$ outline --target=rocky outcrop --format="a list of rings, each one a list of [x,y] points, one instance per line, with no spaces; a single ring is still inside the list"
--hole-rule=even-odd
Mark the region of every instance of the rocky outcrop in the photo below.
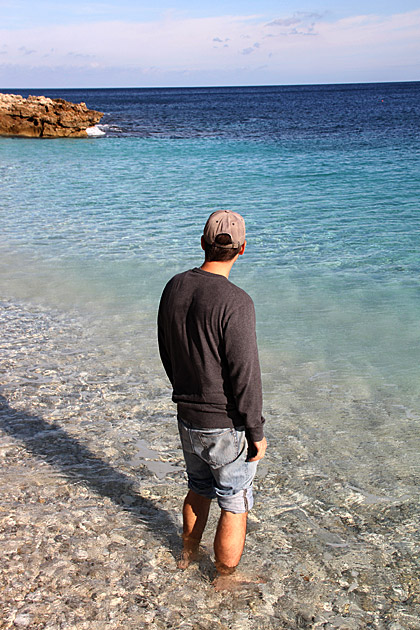
[[[44,97],[30,96],[26,99],[19,95],[7,94],[0,94],[0,135],[50,138],[55,137],[87,137],[86,129],[95,125],[101,120],[103,113],[88,109],[85,103],[74,104],[61,99],[52,99]]]

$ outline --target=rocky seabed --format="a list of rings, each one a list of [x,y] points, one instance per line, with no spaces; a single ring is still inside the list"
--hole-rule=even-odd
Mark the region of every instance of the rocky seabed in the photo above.
[[[181,507],[186,485],[173,410],[165,377],[144,366],[123,366],[102,350],[86,330],[80,317],[7,301],[2,303],[0,454],[1,468],[0,559],[0,627],[39,630],[131,630],[154,629],[211,630],[298,629],[352,630],[361,629],[414,630],[420,628],[419,525],[418,505],[411,496],[376,497],[357,487],[335,471],[325,473],[311,449],[310,431],[297,431],[297,410],[285,403],[281,427],[269,422],[274,410],[267,409],[270,451],[259,472],[255,510],[250,514],[248,538],[240,570],[256,581],[233,591],[216,592],[213,587],[212,535],[219,511],[213,506],[199,561],[183,572],[175,568],[180,549]],[[308,411],[301,419],[303,426],[310,426]]]

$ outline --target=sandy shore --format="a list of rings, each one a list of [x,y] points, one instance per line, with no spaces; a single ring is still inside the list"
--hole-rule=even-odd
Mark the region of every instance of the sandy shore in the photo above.
[[[172,404],[168,400],[168,387],[161,376],[112,364],[88,335],[80,318],[9,302],[1,303],[2,326],[0,412],[1,511],[0,515],[1,591],[0,627],[59,630],[166,629],[234,630],[316,628],[414,630],[420,628],[420,588],[418,554],[418,505],[409,497],[400,496],[389,499],[353,487],[333,469],[327,476],[316,463],[316,452],[309,456],[310,438],[294,429],[293,409],[288,407],[281,430],[272,426],[268,438],[282,446],[268,456],[258,475],[256,508],[250,516],[246,549],[240,571],[263,579],[234,592],[215,592],[213,587],[212,534],[219,510],[213,506],[200,560],[182,573],[175,567],[180,548],[180,510],[186,487]]]

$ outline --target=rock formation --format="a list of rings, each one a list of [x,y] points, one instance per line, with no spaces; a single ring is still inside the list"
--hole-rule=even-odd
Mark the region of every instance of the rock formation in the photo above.
[[[44,97],[30,96],[26,99],[19,95],[7,94],[0,94],[0,135],[50,138],[55,137],[87,137],[86,129],[95,125],[101,120],[103,113],[87,109],[85,103],[76,104],[68,102],[62,99],[52,99]]]

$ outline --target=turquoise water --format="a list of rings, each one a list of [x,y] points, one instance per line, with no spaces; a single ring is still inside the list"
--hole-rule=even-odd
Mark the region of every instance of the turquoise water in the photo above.
[[[1,138],[0,143],[3,199],[1,209],[3,291],[7,297],[17,296],[52,300],[54,304],[126,313],[127,320],[141,312],[148,321],[147,340],[153,332],[156,307],[162,286],[172,273],[201,263],[199,237],[208,213],[219,207],[242,211],[247,221],[248,245],[245,257],[235,266],[231,279],[249,291],[257,305],[259,342],[266,372],[275,372],[276,365],[312,363],[336,379],[363,380],[368,388],[384,383],[398,388],[415,402],[419,383],[419,281],[420,199],[419,154],[410,142],[393,147],[386,144],[352,146],[318,139],[284,143],[198,139],[133,138],[43,141]]]
[[[182,469],[175,475],[164,472],[182,464],[168,382],[159,361],[156,339],[156,312],[163,285],[174,273],[201,264],[200,234],[209,213],[218,208],[237,210],[246,217],[248,245],[244,256],[235,264],[230,279],[248,291],[256,304],[268,451],[257,472],[256,499],[244,560],[252,571],[263,566],[270,602],[278,601],[266,613],[298,611],[307,603],[314,616],[329,610],[338,624],[353,622],[353,626],[418,628],[420,381],[420,84],[202,90],[96,90],[55,94],[106,112],[103,122],[106,137],[68,140],[0,138],[0,315],[3,331],[0,390],[16,423],[15,436],[26,435],[25,421],[43,417],[111,459],[116,472],[127,471],[142,485],[150,483],[158,504],[170,497],[178,514],[182,491]],[[162,475],[148,478],[144,470],[154,471],[142,448],[154,449]],[[124,574],[137,576],[135,552],[132,565],[124,564]],[[240,601],[222,599],[219,606],[228,611]],[[302,627],[300,615],[286,626]],[[32,436],[26,446],[34,452]]]

